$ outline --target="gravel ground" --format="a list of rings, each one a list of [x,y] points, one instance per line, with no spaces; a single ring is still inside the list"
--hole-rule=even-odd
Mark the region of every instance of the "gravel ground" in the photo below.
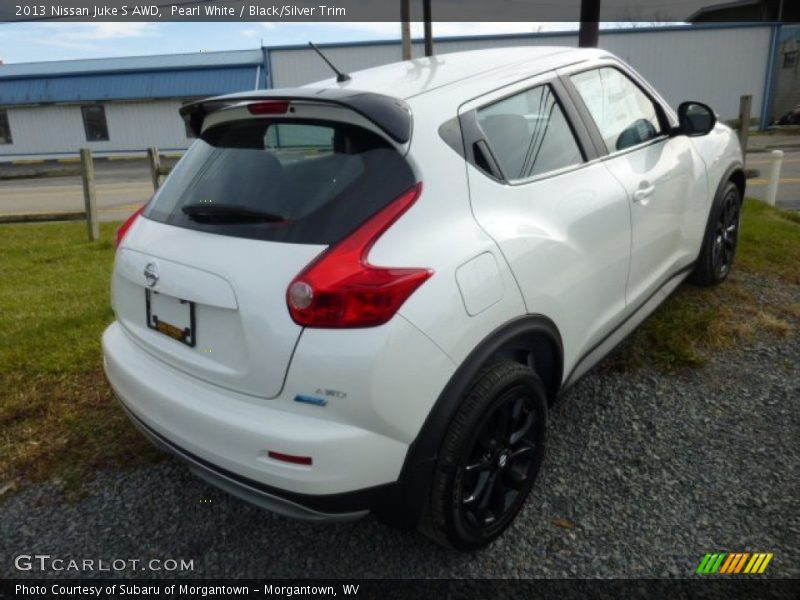
[[[314,525],[288,520],[254,508],[209,487],[171,459],[157,465],[124,473],[103,472],[88,485],[86,497],[74,504],[60,503],[54,483],[31,487],[0,504],[0,576],[25,576],[12,567],[17,554],[46,554],[63,558],[194,559],[194,571],[169,575],[192,577],[676,577],[691,576],[706,552],[723,551],[774,552],[766,576],[800,578],[800,335],[783,337],[764,335],[718,356],[704,368],[671,375],[650,369],[627,375],[600,366],[575,387],[551,412],[549,448],[543,472],[529,501],[512,528],[488,549],[469,556],[439,548],[418,534],[393,531],[368,518],[352,524]],[[153,577],[154,573],[128,572],[132,575]],[[797,303],[797,288],[788,291]]]

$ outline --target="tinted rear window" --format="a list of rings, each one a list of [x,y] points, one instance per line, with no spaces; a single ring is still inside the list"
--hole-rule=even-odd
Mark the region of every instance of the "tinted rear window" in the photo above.
[[[364,129],[344,123],[250,119],[228,122],[208,129],[186,152],[144,213],[147,218],[177,226],[224,235],[293,243],[330,244],[340,240],[373,214],[415,184],[415,178],[404,158],[379,136]],[[271,214],[282,219],[270,222],[233,216],[189,216],[184,211],[187,207],[211,204]]]

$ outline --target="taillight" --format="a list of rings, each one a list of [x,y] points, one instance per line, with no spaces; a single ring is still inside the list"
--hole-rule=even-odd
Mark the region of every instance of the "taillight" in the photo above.
[[[283,114],[287,112],[289,104],[289,101],[266,101],[249,104],[247,105],[248,111],[252,114],[256,115],[275,114]]]
[[[140,208],[127,219],[116,232],[116,239],[115,248],[118,248],[121,244],[128,231],[133,224],[143,211],[146,206],[145,205]]]
[[[292,455],[272,451],[268,451],[269,458],[293,464],[311,466],[313,463],[312,457]]]
[[[327,328],[371,327],[386,323],[418,287],[434,273],[431,269],[382,267],[371,265],[366,257],[378,238],[418,199],[423,185],[418,183],[368,220],[345,239],[327,249],[306,267],[292,282],[287,291],[287,303],[293,320],[300,325],[308,327]]]

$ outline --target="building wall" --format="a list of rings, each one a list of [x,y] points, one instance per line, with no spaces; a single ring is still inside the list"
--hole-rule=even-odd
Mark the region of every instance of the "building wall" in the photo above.
[[[76,153],[82,148],[89,148],[97,152],[108,152],[140,150],[154,146],[164,150],[185,149],[192,141],[186,137],[184,124],[178,113],[181,103],[177,100],[161,100],[157,101],[103,103],[109,135],[109,141],[87,141],[84,128],[80,105],[56,105],[11,107],[7,109],[9,122],[13,140],[13,144],[0,144],[0,156],[43,154],[67,154]]]
[[[739,97],[743,94],[752,94],[752,115],[759,115],[763,100],[765,75],[770,43],[771,28],[767,26],[745,27],[704,28],[693,30],[632,30],[621,33],[600,33],[600,46],[627,61],[654,85],[673,106],[690,99],[708,103],[725,119],[738,117]],[[311,49],[273,49],[270,54],[273,87],[294,87],[330,77],[330,70]],[[337,67],[349,72],[400,60],[401,50],[399,43],[342,46],[323,50]],[[548,45],[577,46],[577,34],[554,35],[549,34],[499,39],[436,41],[435,50],[437,54],[468,50],[525,45]],[[414,55],[422,54],[422,44],[414,44]]]
[[[255,88],[259,83],[260,65],[227,68],[183,69],[147,72],[111,72],[99,74],[88,74],[56,75],[0,80],[0,105],[19,105],[35,103],[56,103],[98,101],[117,101],[141,98],[204,97],[221,93]]]
[[[314,51],[309,48],[299,48],[297,49],[274,49],[270,51],[270,66],[272,87],[294,87],[331,77],[332,73],[330,69]],[[357,46],[329,47],[323,48],[323,52],[336,67],[350,72],[399,61],[401,60],[401,46],[393,43]]]
[[[674,108],[683,100],[696,100],[707,103],[724,119],[738,118],[740,95],[752,95],[751,114],[756,117],[761,113],[771,37],[771,27],[710,29],[691,31],[675,31],[651,35],[643,34],[622,34],[601,36],[601,45],[630,64],[654,85]]]
[[[781,33],[781,37],[777,50],[774,77],[774,92],[772,108],[770,112],[773,119],[777,119],[795,107],[800,104],[800,26],[783,26]]]

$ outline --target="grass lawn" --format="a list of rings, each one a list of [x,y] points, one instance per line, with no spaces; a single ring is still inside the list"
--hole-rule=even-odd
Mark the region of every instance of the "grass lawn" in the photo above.
[[[109,303],[109,281],[114,252],[112,240],[117,224],[103,224],[101,242],[87,243],[84,223],[0,225],[0,264],[3,268],[0,289],[0,496],[11,487],[58,476],[69,492],[97,467],[129,467],[156,460],[160,456],[129,422],[115,402],[103,375],[100,342],[101,332],[113,318]],[[730,280],[718,289],[706,290],[684,285],[621,347],[611,362],[619,368],[631,368],[652,363],[668,369],[701,364],[710,352],[762,327],[789,336],[793,317],[800,317],[800,305],[764,306],[736,276],[740,273],[762,273],[770,280],[796,290],[800,282],[800,218],[749,199],[745,205],[737,264]]]
[[[102,369],[100,334],[113,317],[109,300],[109,276],[114,256],[113,239],[118,224],[102,224],[100,242],[87,242],[85,222],[71,223],[0,225],[0,263],[3,267],[0,288],[0,487],[38,481],[57,475],[67,484],[65,489],[78,489],[77,482],[94,468],[105,466],[127,466],[154,459],[159,455],[130,424],[113,399]]]
[[[777,210],[758,200],[748,199],[744,202],[739,242],[734,267],[728,280],[720,287],[704,289],[685,283],[620,346],[609,363],[616,368],[635,368],[654,363],[665,369],[702,365],[714,350],[725,347],[762,329],[781,336],[790,335],[794,328],[792,321],[800,320],[800,304],[797,299],[800,288],[800,214]],[[758,298],[752,284],[742,282],[743,276],[756,274],[764,278],[758,283],[784,290],[779,301],[766,302]]]

